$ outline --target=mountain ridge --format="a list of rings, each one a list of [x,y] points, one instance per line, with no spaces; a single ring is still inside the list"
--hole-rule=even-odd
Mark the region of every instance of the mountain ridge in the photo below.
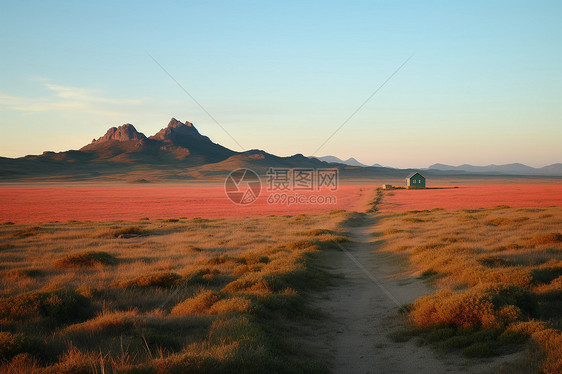
[[[536,168],[520,163],[501,164],[501,165],[492,164],[484,166],[477,166],[468,164],[464,164],[457,166],[448,165],[439,163],[436,163],[423,170],[428,170],[451,171],[469,173],[497,174],[510,175],[562,175],[562,163],[556,163],[542,167]]]
[[[325,156],[319,156],[321,157],[314,156],[310,156],[317,159],[318,159],[322,161],[333,163],[337,163],[346,165],[350,166],[371,167],[383,167],[383,166],[377,163],[376,163],[372,165],[363,164],[353,157],[348,158],[347,160],[343,160],[335,156],[329,155]]]

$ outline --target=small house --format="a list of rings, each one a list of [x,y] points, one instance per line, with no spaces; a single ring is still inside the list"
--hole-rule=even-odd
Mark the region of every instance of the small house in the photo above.
[[[407,188],[412,189],[425,188],[426,186],[426,180],[424,176],[422,176],[419,172],[415,172],[407,176],[406,179],[406,184]]]
[[[384,189],[388,189],[386,190],[390,189],[393,189],[393,186],[389,184],[383,184],[382,187]]]

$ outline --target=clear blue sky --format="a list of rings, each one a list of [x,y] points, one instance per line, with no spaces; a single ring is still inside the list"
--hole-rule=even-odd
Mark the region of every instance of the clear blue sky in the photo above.
[[[562,1],[279,1],[151,1],[0,1],[0,10],[0,155],[12,157],[79,148],[112,127],[128,122],[147,135],[152,135],[174,117],[193,122],[203,134],[232,149],[241,150],[149,57],[149,52],[196,98],[245,149],[258,148],[280,155],[311,154],[409,55],[415,55],[353,119],[318,152],[319,156],[330,154],[343,158],[354,156],[361,161],[399,167],[425,167],[435,162],[480,164],[522,162],[536,167],[562,161]]]

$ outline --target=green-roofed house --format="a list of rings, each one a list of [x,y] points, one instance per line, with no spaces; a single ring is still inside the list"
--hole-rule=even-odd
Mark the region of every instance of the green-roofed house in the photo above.
[[[422,176],[419,172],[416,172],[412,173],[406,177],[406,182],[407,188],[412,189],[422,189],[426,187],[426,180],[424,176]]]

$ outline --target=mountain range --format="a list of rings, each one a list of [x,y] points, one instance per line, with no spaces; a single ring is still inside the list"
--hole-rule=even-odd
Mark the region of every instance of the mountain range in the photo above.
[[[270,167],[277,168],[326,168],[337,167],[345,176],[373,176],[380,175],[382,171],[360,171],[365,168],[326,162],[298,154],[287,157],[281,157],[256,149],[240,152],[234,151],[212,141],[200,133],[190,121],[184,123],[172,118],[166,127],[149,137],[138,131],[131,123],[110,128],[104,136],[92,140],[91,143],[77,150],[58,152],[47,151],[40,155],[30,155],[18,158],[0,157],[0,180],[7,181],[88,181],[92,180],[141,182],[156,181],[210,179],[224,178],[230,171],[243,167],[252,169],[261,174],[265,174]],[[390,175],[401,177],[403,173],[390,169]]]
[[[535,168],[519,163],[506,164],[500,165],[476,166],[465,164],[458,166],[454,166],[437,163],[438,164],[431,165],[427,170],[433,171],[456,172],[478,174],[510,175],[533,176],[558,176],[562,175],[562,163],[557,163],[539,168]]]
[[[47,151],[40,155],[30,155],[18,158],[0,157],[0,181],[122,181],[137,182],[178,180],[223,179],[233,170],[240,168],[250,168],[261,174],[265,174],[269,168],[339,168],[341,177],[352,178],[374,178],[379,177],[402,178],[415,169],[399,169],[383,167],[379,165],[367,166],[352,158],[345,161],[333,156],[317,157],[306,157],[301,154],[285,157],[277,156],[258,149],[240,152],[234,151],[212,141],[198,131],[192,123],[179,121],[172,117],[166,127],[149,137],[140,132],[130,123],[110,128],[105,134],[79,149],[60,152]],[[425,171],[430,176],[490,174],[547,175],[562,176],[562,164],[556,164],[540,169],[534,169],[521,164],[481,167],[466,165],[456,167],[439,164],[435,164]]]

